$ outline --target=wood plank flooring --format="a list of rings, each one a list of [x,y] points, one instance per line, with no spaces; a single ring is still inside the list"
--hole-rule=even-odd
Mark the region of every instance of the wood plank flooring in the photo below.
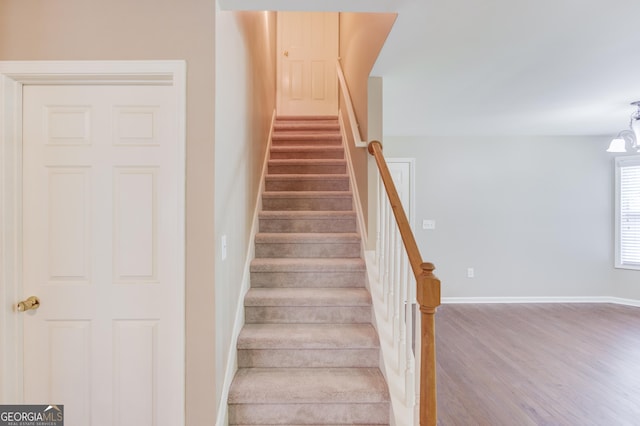
[[[436,316],[438,379],[438,425],[446,425],[544,425],[597,426],[640,425],[640,308],[609,304],[448,304],[440,307]]]

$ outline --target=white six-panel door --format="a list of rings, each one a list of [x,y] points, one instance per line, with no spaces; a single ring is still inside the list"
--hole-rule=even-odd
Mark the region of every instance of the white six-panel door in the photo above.
[[[183,328],[182,310],[177,303],[183,290],[179,267],[180,210],[183,206],[178,185],[181,168],[178,143],[176,110],[170,86],[125,86],[100,85],[56,86],[24,86],[23,100],[23,288],[25,297],[32,295],[40,298],[41,308],[23,313],[24,323],[24,403],[64,404],[66,426],[135,425],[182,425],[182,397],[174,398],[174,392],[182,392]]]
[[[338,115],[338,92],[336,68],[336,62],[338,58],[338,12],[279,12],[277,18],[278,54],[277,115]]]

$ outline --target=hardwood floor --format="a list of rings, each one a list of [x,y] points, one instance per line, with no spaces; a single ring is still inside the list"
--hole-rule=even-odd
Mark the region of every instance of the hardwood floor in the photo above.
[[[440,307],[436,316],[438,379],[438,425],[446,425],[546,425],[597,426],[640,425],[640,308],[608,304],[448,304]]]

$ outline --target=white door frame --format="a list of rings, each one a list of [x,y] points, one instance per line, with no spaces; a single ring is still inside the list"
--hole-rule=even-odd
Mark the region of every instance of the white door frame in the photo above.
[[[415,158],[395,158],[393,157],[389,158],[385,157],[387,164],[394,164],[398,163],[407,164],[409,168],[409,173],[408,180],[409,186],[408,190],[409,206],[403,206],[413,232],[415,233],[417,229],[415,221],[415,183]]]
[[[175,96],[173,102],[179,112],[178,117],[179,172],[178,197],[182,204],[179,208],[178,251],[178,271],[181,278],[177,294],[183,331],[185,320],[185,187],[186,165],[186,63],[182,61],[0,61],[0,378],[0,404],[21,403],[23,395],[22,333],[22,316],[16,314],[15,305],[22,295],[22,115],[22,90],[25,85],[44,84],[67,85],[89,84],[116,85],[161,85],[173,87]],[[181,335],[181,386],[175,397],[182,400],[180,406],[184,408],[185,335]]]

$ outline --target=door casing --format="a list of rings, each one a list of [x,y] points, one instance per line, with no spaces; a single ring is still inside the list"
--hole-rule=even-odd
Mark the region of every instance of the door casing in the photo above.
[[[22,296],[22,129],[22,90],[25,85],[42,84],[64,85],[93,84],[166,85],[171,86],[174,90],[173,102],[180,113],[177,118],[179,155],[179,199],[182,203],[179,209],[178,265],[179,274],[181,278],[178,304],[184,331],[185,313],[185,213],[186,139],[186,63],[182,61],[0,61],[0,378],[0,404],[18,404],[22,402],[23,391],[22,334],[22,317],[15,311],[15,305]],[[175,396],[183,401],[179,406],[184,407],[185,386],[184,382],[185,338],[184,332],[181,338],[181,385]]]
[[[385,159],[390,170],[394,170],[396,167],[405,167],[407,170],[405,185],[403,189],[406,194],[406,200],[401,200],[408,203],[403,207],[412,228],[416,233],[415,212],[414,202],[415,196],[415,158],[397,158],[391,157]],[[398,183],[394,182],[397,187]]]

